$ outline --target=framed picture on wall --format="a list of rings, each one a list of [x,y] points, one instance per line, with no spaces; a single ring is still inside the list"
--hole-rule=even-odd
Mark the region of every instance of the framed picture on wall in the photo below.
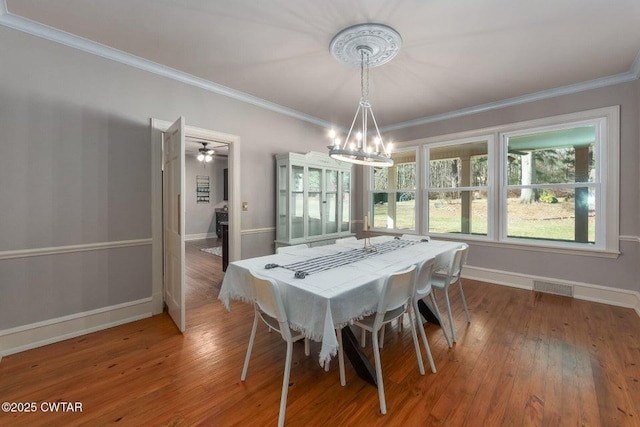
[[[210,203],[210,176],[199,176],[199,174],[196,178],[196,189],[197,203]]]

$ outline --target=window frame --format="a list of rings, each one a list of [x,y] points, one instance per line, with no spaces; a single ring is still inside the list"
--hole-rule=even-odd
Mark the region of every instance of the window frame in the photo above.
[[[493,158],[495,149],[495,136],[491,132],[469,137],[454,139],[450,139],[437,143],[423,145],[423,154],[424,160],[422,190],[423,195],[422,200],[426,201],[422,211],[422,222],[425,234],[441,237],[457,239],[464,238],[470,240],[483,240],[492,239],[495,234],[495,221],[493,221],[496,194],[495,187],[495,174],[491,159]],[[486,187],[487,197],[487,232],[486,236],[467,233],[430,233],[429,230],[429,193],[432,189],[430,182],[429,168],[430,164],[430,149],[435,148],[467,144],[475,142],[484,142],[485,140],[487,144],[487,186],[477,186],[459,187],[455,189],[449,188],[435,190],[449,190],[454,191],[462,189],[466,191],[484,190]]]
[[[603,178],[607,177],[607,167],[600,159],[607,150],[602,146],[606,144],[606,134],[607,118],[601,117],[599,118],[567,122],[515,131],[504,132],[500,134],[500,158],[501,172],[500,201],[498,202],[503,220],[500,225],[500,241],[526,244],[531,240],[544,241],[546,245],[580,249],[587,248],[589,244],[593,249],[606,250],[606,208],[603,202],[606,198],[606,182],[603,182]],[[559,188],[569,187],[573,188],[584,187],[595,188],[598,196],[595,203],[598,216],[595,223],[595,244],[587,243],[547,240],[533,238],[529,239],[508,236],[508,220],[506,198],[509,190],[516,187],[523,188]],[[509,138],[531,134],[576,128],[582,126],[594,126],[596,130],[596,139],[594,143],[595,160],[595,182],[580,182],[553,184],[509,185],[508,180],[507,159]]]
[[[416,186],[415,190],[410,190],[415,193],[414,222],[415,225],[413,229],[383,228],[376,228],[373,226],[374,222],[372,215],[369,219],[371,226],[371,231],[381,233],[414,234],[418,234],[418,230],[422,229],[421,222],[421,215],[417,214],[421,205],[421,192],[422,172],[420,156],[420,149],[419,145],[407,145],[409,146],[397,147],[394,151],[394,153],[414,152],[415,156],[416,170]],[[365,189],[364,204],[367,208],[364,211],[367,216],[367,212],[374,212],[373,202],[375,193],[381,191],[376,191],[373,180],[374,179],[373,166],[364,167],[364,177]],[[388,188],[386,194],[396,194],[406,189],[392,188]]]
[[[396,144],[399,150],[420,147],[416,162],[418,169],[420,187],[416,193],[416,209],[420,211],[416,219],[416,234],[428,234],[435,238],[472,241],[484,246],[556,253],[582,255],[610,258],[618,258],[620,237],[619,222],[619,207],[620,120],[620,105],[606,107],[518,122],[461,132],[419,139]],[[506,213],[503,209],[502,193],[506,177],[505,166],[506,146],[503,142],[503,135],[513,133],[554,126],[565,127],[571,125],[599,121],[596,154],[596,172],[599,178],[600,196],[597,201],[596,244],[528,239],[506,238]],[[428,233],[428,218],[427,185],[429,149],[448,144],[454,144],[464,141],[476,141],[489,136],[493,139],[488,144],[488,172],[491,182],[488,197],[493,197],[493,201],[488,208],[487,236],[466,234],[462,235],[449,233]],[[371,174],[365,167],[365,206],[372,206],[372,187]],[[384,232],[395,233],[406,232],[406,230],[377,229]]]

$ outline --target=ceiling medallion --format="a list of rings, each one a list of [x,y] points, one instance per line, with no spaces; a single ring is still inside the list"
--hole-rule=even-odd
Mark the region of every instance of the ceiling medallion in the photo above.
[[[394,58],[398,53],[402,43],[402,39],[399,33],[392,28],[383,24],[367,23],[352,26],[344,29],[334,36],[330,45],[330,51],[337,60],[346,65],[356,68],[361,67],[361,58],[360,49],[365,46],[370,50],[369,59],[369,67],[376,67],[385,64]]]

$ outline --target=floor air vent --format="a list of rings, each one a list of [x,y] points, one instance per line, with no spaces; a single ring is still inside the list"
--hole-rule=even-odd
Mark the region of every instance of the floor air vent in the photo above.
[[[533,290],[536,291],[558,295],[564,296],[573,297],[573,286],[569,285],[550,282],[542,281],[533,281]]]

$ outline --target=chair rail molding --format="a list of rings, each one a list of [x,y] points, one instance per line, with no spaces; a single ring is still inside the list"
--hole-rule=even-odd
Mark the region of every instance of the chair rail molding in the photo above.
[[[153,242],[151,238],[146,239],[124,240],[120,241],[102,242],[84,244],[28,249],[16,250],[0,251],[0,260],[50,255],[64,254],[68,253],[100,250],[149,245]]]

